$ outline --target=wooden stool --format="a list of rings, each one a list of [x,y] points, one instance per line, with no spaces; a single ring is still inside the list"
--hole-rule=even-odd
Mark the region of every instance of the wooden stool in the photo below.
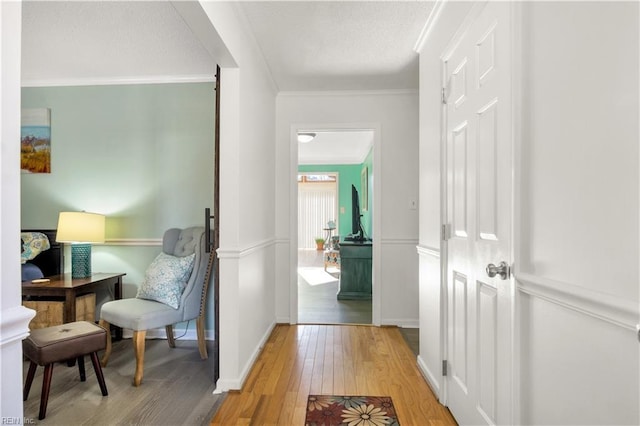
[[[81,382],[86,380],[83,355],[90,354],[95,373],[103,396],[107,396],[108,394],[101,367],[98,358],[97,351],[104,349],[106,345],[106,330],[92,323],[85,321],[79,321],[38,329],[32,330],[30,336],[23,340],[23,353],[30,360],[30,364],[24,388],[23,398],[26,402],[35,374],[38,365],[45,366],[42,388],[39,416],[40,421],[45,418],[48,399],[54,363],[77,359]]]

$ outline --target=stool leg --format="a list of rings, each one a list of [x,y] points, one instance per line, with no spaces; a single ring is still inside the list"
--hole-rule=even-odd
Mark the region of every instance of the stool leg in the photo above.
[[[39,416],[39,420],[43,420],[45,418],[48,400],[51,382],[53,370],[53,363],[45,365],[43,380],[41,398]]]
[[[105,351],[103,357],[101,361],[103,367],[106,367],[112,350],[112,341],[111,336],[110,325],[106,320],[100,319],[99,326],[105,329],[107,333],[106,334],[106,346]]]
[[[23,393],[23,401],[27,400],[37,367],[37,365],[34,361],[30,361],[30,364],[26,379],[25,386]]]
[[[84,357],[81,355],[77,357],[77,360],[80,377],[80,381],[82,382],[86,381],[85,367],[84,362]]]
[[[92,362],[99,384],[101,391],[103,396],[107,396],[108,394],[106,385],[101,367],[98,357],[97,352],[93,352],[90,354]]]

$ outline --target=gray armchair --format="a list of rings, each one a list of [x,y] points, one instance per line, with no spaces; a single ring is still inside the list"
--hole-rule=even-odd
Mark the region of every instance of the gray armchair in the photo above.
[[[150,329],[165,327],[169,346],[175,347],[173,325],[180,322],[196,319],[197,336],[199,350],[202,360],[208,357],[204,333],[205,305],[208,286],[212,276],[212,270],[213,254],[206,253],[205,232],[204,226],[184,229],[173,228],[166,231],[163,237],[163,253],[181,258],[195,253],[192,270],[180,299],[179,305],[177,309],[161,302],[139,298],[134,298],[111,301],[104,304],[101,309],[100,318],[100,325],[108,331],[111,324],[124,328],[133,330],[133,343],[136,360],[136,368],[133,382],[134,386],[139,386],[142,382],[146,331]],[[102,361],[102,366],[106,366],[111,352],[111,335],[107,333],[107,346]]]

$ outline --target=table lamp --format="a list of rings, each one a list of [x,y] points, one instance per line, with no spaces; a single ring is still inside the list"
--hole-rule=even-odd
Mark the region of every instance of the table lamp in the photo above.
[[[57,229],[56,241],[64,243],[71,243],[72,274],[72,278],[83,278],[91,276],[91,243],[103,243],[105,239],[105,216],[100,214],[84,212],[60,212]]]

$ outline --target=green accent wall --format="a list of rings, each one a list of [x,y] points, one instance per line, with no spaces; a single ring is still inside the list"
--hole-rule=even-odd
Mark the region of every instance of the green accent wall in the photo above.
[[[317,172],[338,174],[338,210],[339,214],[338,221],[338,227],[339,235],[343,237],[351,233],[351,224],[352,226],[351,213],[352,206],[351,197],[351,185],[354,184],[362,199],[361,172],[366,163],[362,164],[350,165],[298,165],[298,173],[313,173]],[[362,211],[363,206],[361,204],[362,224],[367,236],[371,237],[371,211]],[[369,196],[369,205],[371,205],[371,197],[372,193],[370,189]],[[368,166],[370,171],[369,174],[371,174],[372,167]],[[370,154],[367,158],[371,157]]]

